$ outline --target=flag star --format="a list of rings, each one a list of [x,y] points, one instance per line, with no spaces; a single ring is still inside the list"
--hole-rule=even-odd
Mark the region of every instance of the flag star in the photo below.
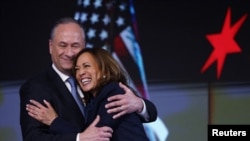
[[[88,38],[91,39],[95,37],[95,34],[96,30],[91,28],[90,28],[87,34]]]
[[[93,48],[93,44],[87,43],[86,46],[86,48]]]
[[[121,4],[119,7],[121,11],[124,11],[126,8],[125,4]]]
[[[87,13],[82,12],[82,13],[80,18],[81,22],[85,23],[83,22],[87,21]]]
[[[102,7],[101,6],[102,1],[100,0],[95,0],[94,5],[97,10],[98,7]]]
[[[108,50],[108,46],[107,45],[103,45],[102,47],[104,50]]]
[[[98,23],[98,16],[100,15],[93,13],[90,19],[92,24],[96,23],[97,21]]]
[[[75,20],[79,20],[80,18],[80,12],[76,12],[74,18]]]
[[[83,7],[88,7],[90,4],[90,0],[84,0],[83,5]]]
[[[104,25],[108,25],[109,22],[110,24],[110,19],[108,15],[106,14],[103,19]]]
[[[101,39],[102,40],[106,39],[108,36],[107,31],[104,30],[103,29],[99,35]]]
[[[122,26],[124,23],[124,19],[122,17],[118,17],[117,21],[116,22],[118,26]]]

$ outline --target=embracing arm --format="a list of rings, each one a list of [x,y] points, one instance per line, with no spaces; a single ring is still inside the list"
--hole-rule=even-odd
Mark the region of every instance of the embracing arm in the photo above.
[[[104,106],[108,109],[108,113],[115,113],[113,117],[115,119],[124,115],[128,113],[137,112],[140,116],[142,120],[142,122],[152,122],[156,120],[157,116],[157,110],[154,104],[150,101],[146,99],[141,98],[133,93],[130,89],[121,83],[119,83],[120,87],[125,91],[125,94],[119,94],[108,98],[109,103]]]
[[[49,132],[55,134],[65,134],[73,132],[77,133],[77,132],[76,128],[66,121],[58,116],[51,104],[45,100],[43,100],[45,106],[34,100],[30,100],[30,104],[27,104],[27,105],[26,109],[29,115],[40,122],[49,126]],[[97,116],[90,126],[82,132],[77,134],[77,141],[97,140],[104,141],[108,141],[111,137],[113,132],[111,128],[107,127],[99,127],[101,128],[96,127],[96,125],[99,121],[101,117]]]
[[[26,105],[26,109],[29,115],[30,116],[49,127],[49,132],[54,134],[58,134],[71,133],[71,132],[76,133],[78,132],[77,127],[71,126],[73,125],[69,123],[57,115],[57,114],[54,109],[48,101],[44,100],[43,101],[44,105],[35,100],[31,99],[30,101],[31,102]]]
[[[143,99],[144,103],[145,101],[145,107],[144,105],[145,111],[146,114],[142,113],[138,113],[140,116],[141,114],[141,117],[142,121],[147,123],[148,122],[152,122],[156,120],[157,118],[157,110],[154,104],[150,101],[146,99]]]
[[[64,141],[76,141],[78,138],[78,141],[84,141],[93,140],[108,141],[112,135],[112,129],[108,127],[101,127],[99,128],[95,126],[99,121],[98,116],[93,123],[82,132],[77,132],[75,128],[68,122],[63,119],[57,115],[55,111],[48,101],[44,101],[46,107],[38,102],[43,100],[40,98],[41,92],[46,93],[43,89],[37,88],[34,86],[30,86],[26,85],[21,87],[20,91],[21,107],[20,120],[22,132],[23,140],[28,141],[53,141],[57,140]],[[33,101],[29,99],[37,99],[40,101]],[[27,103],[32,102],[29,104]]]

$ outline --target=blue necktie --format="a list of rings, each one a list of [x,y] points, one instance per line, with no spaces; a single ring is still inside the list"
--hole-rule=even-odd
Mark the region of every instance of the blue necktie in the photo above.
[[[75,100],[83,115],[84,117],[85,115],[85,114],[84,107],[85,109],[83,102],[81,100],[80,96],[77,91],[77,88],[75,80],[73,77],[70,77],[66,80],[70,83],[71,87],[71,92]]]

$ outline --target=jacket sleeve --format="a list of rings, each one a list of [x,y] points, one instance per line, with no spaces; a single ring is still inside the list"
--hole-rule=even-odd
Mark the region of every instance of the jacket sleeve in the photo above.
[[[157,111],[156,106],[152,102],[148,100],[143,98],[143,99],[145,103],[146,107],[149,117],[148,121],[147,119],[146,121],[142,116],[141,118],[142,122],[146,123],[155,121],[156,120],[158,115],[157,116]]]
[[[19,93],[20,97],[20,122],[22,134],[22,137],[24,141],[58,141],[56,140],[65,141],[76,141],[76,139],[77,133],[71,132],[63,134],[53,134],[49,131],[49,127],[43,124],[29,116],[26,110],[26,104],[30,102],[29,101],[30,99],[34,99],[42,103],[43,97],[41,97],[42,94],[47,93],[45,89],[38,84],[31,83],[33,84],[26,83],[25,84],[21,86]]]
[[[49,130],[50,133],[57,134],[63,134],[72,133],[76,133],[80,130],[76,130],[79,128],[73,126],[73,125],[66,121],[62,118],[61,117],[57,117],[51,124]]]

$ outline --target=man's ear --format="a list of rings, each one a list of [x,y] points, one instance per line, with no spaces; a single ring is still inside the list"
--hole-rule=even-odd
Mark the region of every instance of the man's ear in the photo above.
[[[49,51],[51,55],[52,53],[52,40],[50,38],[49,43]]]

